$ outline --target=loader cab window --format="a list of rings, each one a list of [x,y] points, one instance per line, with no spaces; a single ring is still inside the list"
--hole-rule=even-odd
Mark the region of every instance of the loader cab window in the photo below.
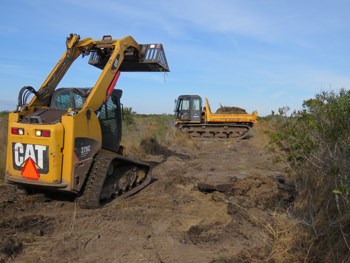
[[[101,126],[102,138],[102,148],[112,151],[117,152],[119,151],[120,142],[122,133],[121,128],[121,107],[120,102],[121,92],[114,90],[111,97],[106,103],[102,105],[98,114],[99,121]]]
[[[116,105],[111,101],[113,100],[108,100],[108,102],[102,105],[99,116],[100,121],[101,120],[108,121],[116,119],[115,118],[116,112]]]
[[[61,92],[56,96],[54,101],[52,102],[55,104],[51,105],[56,109],[68,109],[71,105],[70,94],[69,90],[64,90],[66,91]]]
[[[74,94],[72,95],[73,99],[73,100],[75,104],[75,108],[81,109],[85,100],[86,99],[82,97],[82,96],[78,94]]]
[[[64,88],[63,88],[56,90],[53,96],[52,100],[51,107],[55,109],[66,110],[70,108],[74,110],[77,110],[81,109],[85,101],[86,97],[88,93],[88,89],[65,88]]]

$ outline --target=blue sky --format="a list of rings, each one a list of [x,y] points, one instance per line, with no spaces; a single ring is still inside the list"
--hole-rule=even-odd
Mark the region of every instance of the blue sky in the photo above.
[[[77,33],[83,38],[90,37],[98,40],[107,33],[118,39],[131,34],[138,43],[163,43],[171,73],[122,73],[116,87],[123,89],[123,104],[139,113],[173,113],[174,101],[180,94],[196,94],[209,99],[213,111],[220,106],[239,106],[250,112],[257,110],[261,116],[267,115],[281,107],[288,106],[292,109],[300,109],[303,101],[324,90],[337,90],[350,87],[350,1],[302,0],[175,0],[150,0],[146,1],[136,0],[121,1],[115,0],[60,0],[2,0],[0,22],[0,110],[15,110],[19,89],[28,84],[37,89],[45,79],[64,51],[66,37],[71,33]],[[97,79],[97,72],[87,66],[79,74],[63,80],[62,86],[92,86]],[[79,58],[78,69],[81,63],[86,61]]]

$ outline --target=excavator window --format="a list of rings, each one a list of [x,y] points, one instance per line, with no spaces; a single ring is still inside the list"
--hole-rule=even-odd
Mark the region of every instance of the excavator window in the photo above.
[[[200,109],[200,100],[198,99],[194,99],[193,102],[193,110],[199,111]]]
[[[180,99],[179,100],[179,107],[177,113],[177,118],[184,120],[189,118],[190,105],[190,101],[191,100],[182,98]]]
[[[190,106],[190,101],[188,100],[181,100],[180,110],[189,110]]]

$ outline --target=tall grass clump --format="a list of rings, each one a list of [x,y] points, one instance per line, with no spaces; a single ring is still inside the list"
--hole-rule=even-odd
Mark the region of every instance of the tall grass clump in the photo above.
[[[303,238],[303,245],[305,262],[350,262],[350,91],[342,89],[338,92],[323,92],[304,102],[302,110],[294,112],[287,118],[285,108],[274,117],[275,131],[271,133],[272,143],[282,151],[283,159],[289,166],[296,184],[298,193],[293,210],[293,215],[302,222],[308,238]]]
[[[8,117],[8,112],[0,112],[0,183],[2,183],[4,178],[5,171],[6,155],[7,137]]]
[[[122,143],[126,148],[128,153],[141,157],[140,154],[154,154],[164,147],[166,147],[173,143],[176,137],[175,135],[176,131],[174,125],[174,116],[167,114],[151,114],[153,115],[137,114],[135,113],[132,117],[132,121],[123,121],[123,136]]]

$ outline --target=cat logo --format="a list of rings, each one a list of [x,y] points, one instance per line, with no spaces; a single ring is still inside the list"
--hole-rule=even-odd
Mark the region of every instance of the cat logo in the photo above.
[[[111,70],[115,70],[117,67],[119,60],[120,55],[118,54],[114,61],[112,65]]]
[[[12,144],[13,154],[13,167],[17,170],[21,170],[25,167],[28,162],[27,160],[31,160],[30,163],[35,166],[38,172],[43,173],[47,173],[49,166],[48,155],[49,147],[44,145],[23,144],[18,142]]]

